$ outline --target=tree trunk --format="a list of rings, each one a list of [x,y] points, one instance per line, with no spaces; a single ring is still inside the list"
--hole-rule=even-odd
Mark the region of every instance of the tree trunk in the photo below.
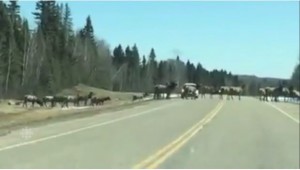
[[[122,91],[123,87],[123,74],[119,85],[119,91]]]
[[[47,40],[45,43],[44,37],[42,32],[40,31],[38,38],[39,36],[39,43],[41,43],[42,49],[40,49],[41,51],[41,57],[39,61],[39,63],[37,63],[36,74],[36,85],[38,85],[40,79],[40,75],[41,67],[43,66],[44,58],[48,56],[44,56],[47,54],[47,50],[45,50],[46,44],[46,43],[48,44]]]
[[[12,25],[9,27],[11,27],[10,34],[9,42],[8,57],[8,64],[6,76],[5,85],[5,93],[9,92],[8,91],[9,82],[11,67],[12,50],[12,48],[14,39],[12,27]]]
[[[8,91],[9,81],[11,68],[11,64],[12,50],[12,39],[11,37],[9,44],[10,44],[9,47],[8,58],[9,56],[8,61],[8,67],[6,76],[5,87],[5,93],[9,92]]]
[[[27,42],[28,40],[26,42],[26,36],[25,34],[24,43],[24,51],[23,58],[22,69],[23,67],[22,72],[21,87],[25,86],[24,85],[25,77],[25,75],[27,64],[27,53],[28,55],[30,45],[31,39],[29,39],[29,43]]]

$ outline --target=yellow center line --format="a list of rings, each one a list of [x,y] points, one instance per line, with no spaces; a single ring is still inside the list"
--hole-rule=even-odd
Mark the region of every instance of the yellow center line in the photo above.
[[[162,163],[170,156],[175,152],[187,142],[199,131],[203,128],[203,126],[210,122],[216,115],[224,105],[224,101],[218,103],[216,107],[210,112],[201,120],[198,122],[187,131],[175,140],[158,151],[154,154],[148,157],[148,158],[134,166],[133,169],[143,169],[141,168],[149,169],[153,169],[157,167]]]

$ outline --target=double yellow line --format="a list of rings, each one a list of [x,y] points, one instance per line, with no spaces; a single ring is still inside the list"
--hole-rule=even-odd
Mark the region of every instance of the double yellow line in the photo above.
[[[193,126],[187,131],[182,135],[180,136],[175,140],[154,154],[150,156],[146,159],[134,166],[133,169],[154,169],[158,167],[161,164],[169,157],[179,149],[186,143],[199,131],[216,116],[223,106],[225,102],[221,100],[214,109],[210,112],[201,120]]]

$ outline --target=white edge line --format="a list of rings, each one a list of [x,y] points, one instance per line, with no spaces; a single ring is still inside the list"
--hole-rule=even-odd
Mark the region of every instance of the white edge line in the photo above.
[[[93,119],[100,118],[108,116],[130,110],[133,110],[145,107],[145,105],[138,105],[130,108],[126,108],[121,110],[115,111],[99,110],[94,110],[92,111],[97,111],[102,112],[102,111],[105,113],[102,113],[86,117],[78,118],[77,120],[77,118],[73,120],[65,120],[61,122],[62,121],[55,122],[50,123],[52,124],[46,124],[41,127],[50,127],[57,126],[63,124],[63,125],[75,123],[86,121],[90,120],[88,119]],[[89,112],[91,111],[87,111],[85,112]],[[39,127],[38,127],[36,128],[41,128]],[[13,131],[15,131],[14,129]]]
[[[70,135],[76,133],[86,130],[110,124],[124,120],[150,113],[154,111],[162,109],[170,106],[175,104],[177,103],[172,103],[170,104],[148,110],[135,114],[128,116],[126,116],[108,121],[100,123],[98,123],[88,126],[65,132],[57,134],[58,135],[53,135],[26,142],[21,143],[8,146],[1,148],[0,147],[0,152],[3,151],[19,147],[27,145],[29,145],[41,142],[52,139],[58,138],[64,136]]]
[[[297,120],[297,119],[293,117],[289,114],[276,106],[270,103],[266,103],[269,105],[274,108],[280,112],[294,121],[299,124],[299,120]]]
[[[122,110],[115,111],[99,110],[99,112],[105,111],[103,112],[105,113],[102,113],[86,117],[80,118],[73,120],[67,120],[62,122],[58,121],[60,122],[52,122],[54,123],[44,125],[43,127],[50,127],[59,125],[64,124],[62,125],[68,124],[81,122],[91,120],[89,119],[93,119],[105,117],[111,115],[120,113],[125,111],[134,110],[138,108],[146,107],[143,105],[139,105],[141,106],[138,106],[130,108],[126,108]],[[88,110],[87,112],[89,112]]]

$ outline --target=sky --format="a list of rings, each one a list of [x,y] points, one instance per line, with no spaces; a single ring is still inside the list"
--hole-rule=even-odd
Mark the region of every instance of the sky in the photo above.
[[[120,44],[125,48],[128,45],[132,46],[136,44],[139,50],[140,56],[144,55],[148,56],[152,47],[155,49],[157,59],[162,59],[175,58],[178,54],[185,63],[188,59],[195,64],[199,62],[208,70],[217,69],[223,69],[230,71],[234,74],[241,74],[254,75],[262,77],[290,78],[295,66],[299,61],[299,2],[295,1],[286,2],[270,1],[254,1],[246,2],[230,1],[226,2],[218,1],[213,1],[209,2],[201,1],[180,2],[158,1],[147,2],[143,1],[118,1],[105,2],[103,1],[59,1],[68,3],[71,9],[73,23],[76,30],[84,26],[86,17],[90,14],[95,34],[98,38],[104,39],[109,44],[111,49]],[[35,10],[35,1],[21,1],[21,15],[27,18],[33,27],[34,23],[32,12]]]

